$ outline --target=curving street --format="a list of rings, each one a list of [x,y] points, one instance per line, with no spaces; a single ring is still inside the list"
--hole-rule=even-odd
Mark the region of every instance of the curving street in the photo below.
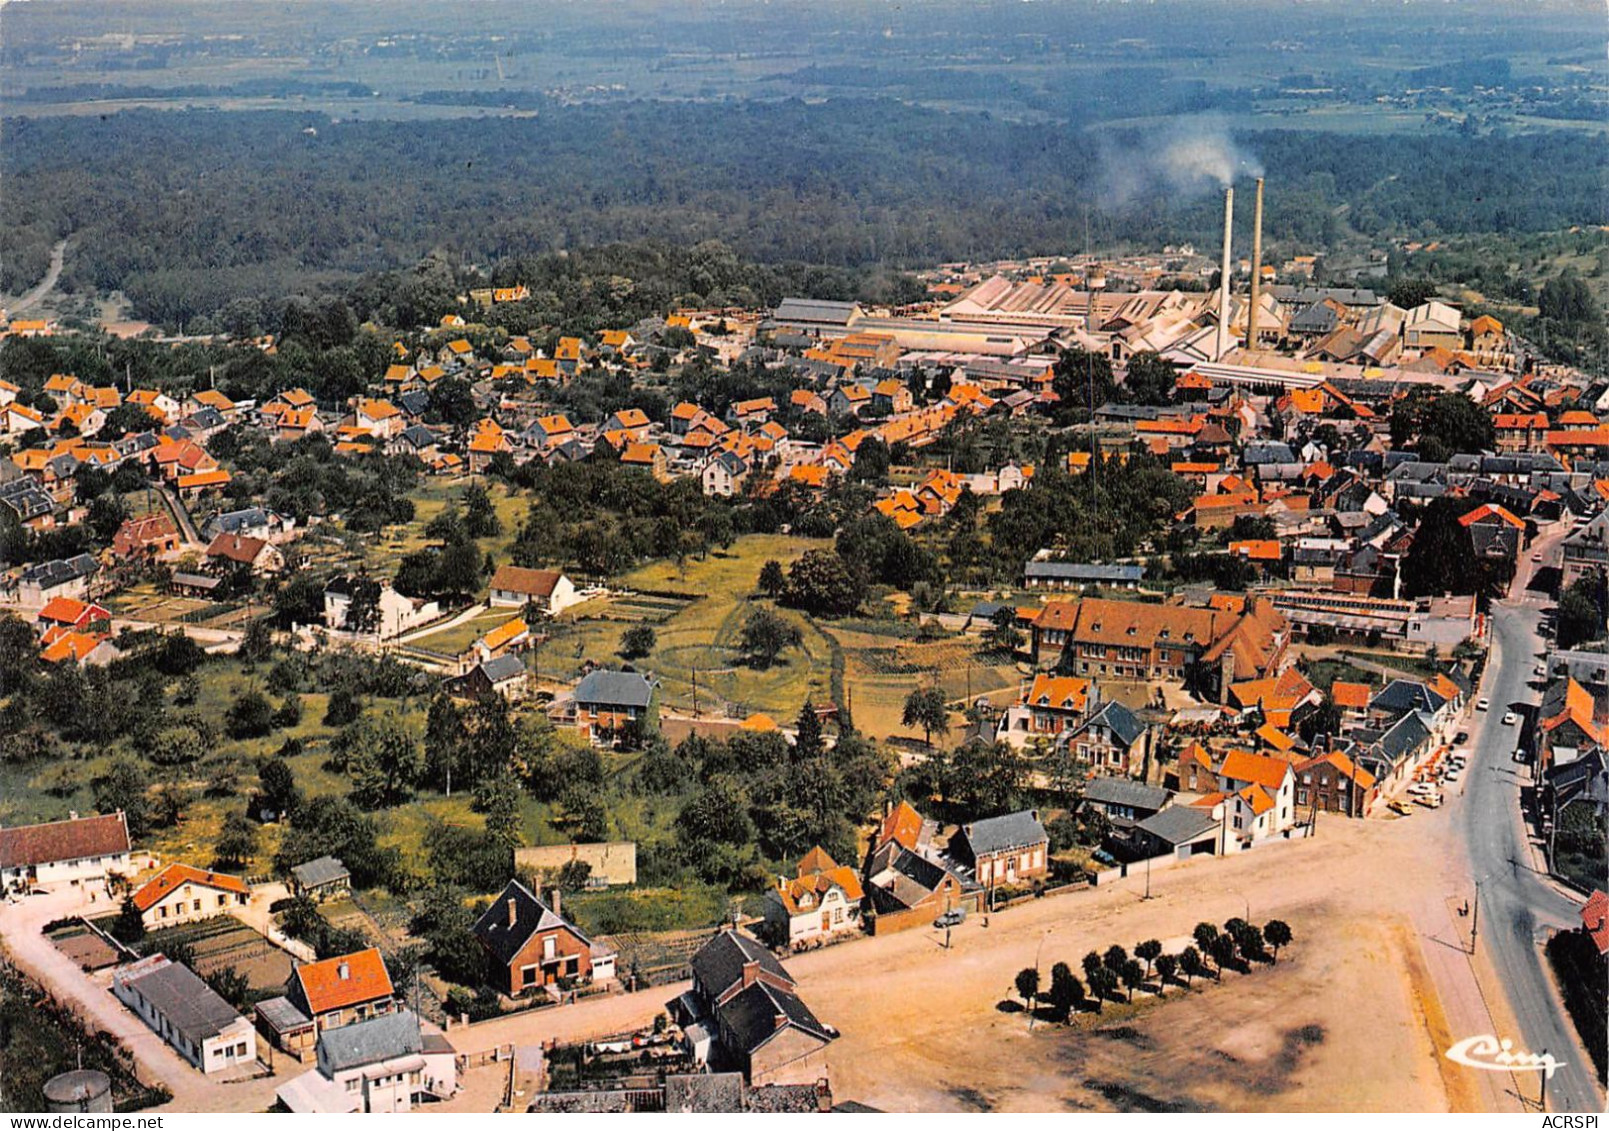
[[[1491,699],[1490,711],[1476,714],[1472,737],[1475,755],[1458,819],[1473,880],[1479,881],[1480,902],[1477,946],[1496,973],[1519,1031],[1515,1041],[1533,1053],[1548,1050],[1566,1063],[1548,1083],[1548,1108],[1554,1112],[1601,1112],[1604,1103],[1578,1038],[1553,989],[1541,947],[1552,930],[1576,928],[1581,903],[1547,878],[1542,853],[1531,845],[1519,811],[1520,787],[1529,781],[1530,767],[1513,759],[1523,728],[1501,724],[1502,714],[1511,708],[1522,715],[1538,701],[1541,692],[1528,684],[1545,642],[1537,632],[1541,614],[1548,601],[1525,588],[1531,566],[1527,561],[1510,600],[1493,604],[1490,663],[1480,692]],[[1533,549],[1552,555],[1556,537],[1538,540]]]

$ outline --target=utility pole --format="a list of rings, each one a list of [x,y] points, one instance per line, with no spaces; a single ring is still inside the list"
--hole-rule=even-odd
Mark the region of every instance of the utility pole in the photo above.
[[[1548,1066],[1548,1048],[1542,1048],[1540,1056],[1544,1066],[1541,1073],[1539,1107],[1543,1111],[1547,1111],[1546,1096],[1546,1090],[1548,1078],[1552,1070]]]
[[[1471,954],[1475,954],[1478,931],[1479,904],[1480,894],[1480,881],[1477,880],[1475,886],[1475,896],[1472,916],[1471,937]]]

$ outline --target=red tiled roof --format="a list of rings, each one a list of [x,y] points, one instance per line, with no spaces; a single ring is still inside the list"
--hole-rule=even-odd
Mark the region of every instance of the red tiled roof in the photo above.
[[[244,881],[234,876],[204,871],[184,863],[173,863],[166,867],[131,896],[135,904],[141,911],[147,910],[185,884],[196,884],[241,895],[249,895],[249,889]]]
[[[307,1005],[313,1014],[317,1015],[358,1004],[392,996],[394,989],[382,956],[377,947],[300,966],[295,973]]]
[[[504,590],[528,595],[545,597],[550,596],[562,576],[558,571],[523,568],[511,565],[503,565],[498,568],[491,579],[489,587],[494,590]]]
[[[130,850],[130,841],[124,817],[120,812],[107,815],[0,829],[0,868],[9,869],[100,856],[123,854]]]
[[[884,844],[892,839],[908,849],[914,849],[918,842],[923,823],[921,816],[908,802],[902,800],[884,820],[879,831],[878,844]]]
[[[1580,913],[1583,925],[1593,941],[1601,955],[1609,954],[1609,895],[1601,890],[1595,890],[1582,908]]]

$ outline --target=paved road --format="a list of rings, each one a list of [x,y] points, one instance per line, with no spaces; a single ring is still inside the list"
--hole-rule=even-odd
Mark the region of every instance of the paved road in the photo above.
[[[40,283],[20,297],[6,309],[14,316],[31,308],[39,302],[53,290],[63,269],[65,251],[69,240],[63,239],[53,247],[50,263],[46,273]]]
[[[1568,898],[1537,869],[1543,861],[1530,844],[1519,813],[1519,786],[1529,780],[1529,767],[1512,760],[1521,728],[1500,723],[1505,710],[1535,704],[1540,694],[1528,684],[1543,642],[1536,630],[1545,601],[1523,590],[1524,576],[1515,583],[1516,598],[1493,605],[1493,644],[1489,668],[1481,691],[1492,703],[1474,732],[1475,756],[1460,816],[1473,878],[1480,881],[1479,946],[1496,972],[1520,1032],[1514,1037],[1529,1051],[1549,1050],[1567,1062],[1548,1084],[1549,1109],[1559,1112],[1601,1112],[1604,1103],[1577,1037],[1552,988],[1540,947],[1553,929],[1577,927],[1580,900]],[[1557,540],[1548,538],[1537,545],[1546,552]]]
[[[172,489],[164,484],[158,484],[157,489],[175,520],[186,543],[196,548],[204,548],[205,544],[202,540],[187,509]]]

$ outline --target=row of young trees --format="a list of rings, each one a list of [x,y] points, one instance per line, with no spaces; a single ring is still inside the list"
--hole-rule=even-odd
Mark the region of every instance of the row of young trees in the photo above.
[[[1083,980],[1064,961],[1053,964],[1048,985],[1042,986],[1038,967],[1020,969],[1014,980],[1014,989],[1032,1016],[1039,1001],[1048,1005],[1052,1020],[1068,1023],[1075,1012],[1088,1007],[1101,1014],[1107,1001],[1115,999],[1120,989],[1125,992],[1124,1002],[1132,1002],[1135,989],[1147,988],[1160,998],[1170,983],[1189,987],[1195,978],[1209,976],[1220,981],[1225,968],[1249,972],[1252,962],[1277,961],[1279,950],[1293,941],[1291,929],[1283,920],[1273,919],[1260,928],[1237,917],[1227,921],[1221,930],[1212,923],[1200,922],[1193,931],[1193,942],[1176,955],[1165,951],[1159,939],[1148,939],[1135,944],[1132,954],[1116,943],[1103,952],[1092,950],[1081,961]]]

